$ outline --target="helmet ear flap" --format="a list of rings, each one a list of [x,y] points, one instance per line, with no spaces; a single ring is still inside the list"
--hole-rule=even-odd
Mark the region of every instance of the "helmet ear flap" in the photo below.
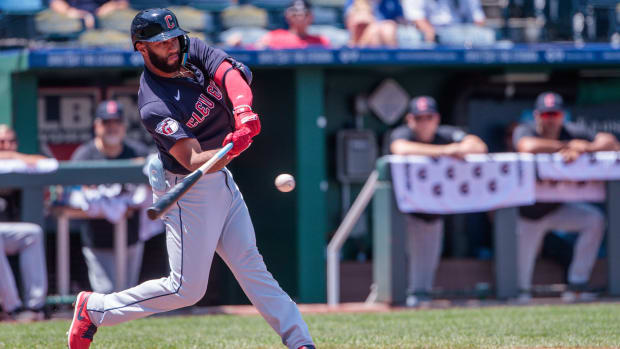
[[[188,35],[182,35],[178,37],[178,38],[180,46],[180,51],[181,65],[185,65],[187,58],[188,51],[189,47],[189,39]]]

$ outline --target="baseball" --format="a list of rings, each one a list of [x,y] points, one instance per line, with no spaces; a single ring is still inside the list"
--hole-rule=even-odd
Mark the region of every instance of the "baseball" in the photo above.
[[[288,192],[292,191],[295,187],[295,180],[293,176],[289,174],[281,174],[276,177],[275,181],[275,185],[279,191],[284,192]]]

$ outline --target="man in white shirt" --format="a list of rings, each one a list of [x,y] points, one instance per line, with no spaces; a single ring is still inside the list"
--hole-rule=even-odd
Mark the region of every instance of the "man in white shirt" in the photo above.
[[[495,34],[492,29],[484,27],[486,17],[483,11],[479,0],[402,0],[402,4],[405,18],[416,26],[422,33],[426,42],[435,42],[437,37],[439,43],[453,45],[487,45],[495,42]]]

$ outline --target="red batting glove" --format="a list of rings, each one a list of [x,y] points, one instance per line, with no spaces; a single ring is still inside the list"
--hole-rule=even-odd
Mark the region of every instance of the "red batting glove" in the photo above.
[[[229,143],[233,141],[233,146],[226,156],[229,158],[233,158],[237,156],[244,151],[250,146],[252,142],[251,133],[250,129],[246,127],[242,127],[234,132],[227,134],[223,142],[222,147]]]
[[[239,130],[244,127],[247,127],[250,131],[250,137],[252,138],[260,133],[261,127],[259,116],[255,113],[254,113],[249,105],[241,105],[234,108],[233,111],[235,122],[235,129]]]

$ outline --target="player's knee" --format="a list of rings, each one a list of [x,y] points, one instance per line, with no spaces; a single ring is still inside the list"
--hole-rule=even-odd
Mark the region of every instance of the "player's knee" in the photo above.
[[[203,298],[206,292],[206,285],[192,285],[194,284],[187,285],[183,284],[179,289],[177,294],[178,298],[178,302],[180,303],[182,307],[194,305]]]
[[[598,234],[602,234],[604,229],[605,223],[605,218],[603,214],[600,210],[594,208],[583,216],[584,222],[586,226],[592,228],[590,229]]]
[[[41,227],[39,225],[31,223],[23,223],[24,225],[25,231],[27,235],[26,243],[27,245],[31,245],[35,243],[39,243],[43,241],[43,231]]]

